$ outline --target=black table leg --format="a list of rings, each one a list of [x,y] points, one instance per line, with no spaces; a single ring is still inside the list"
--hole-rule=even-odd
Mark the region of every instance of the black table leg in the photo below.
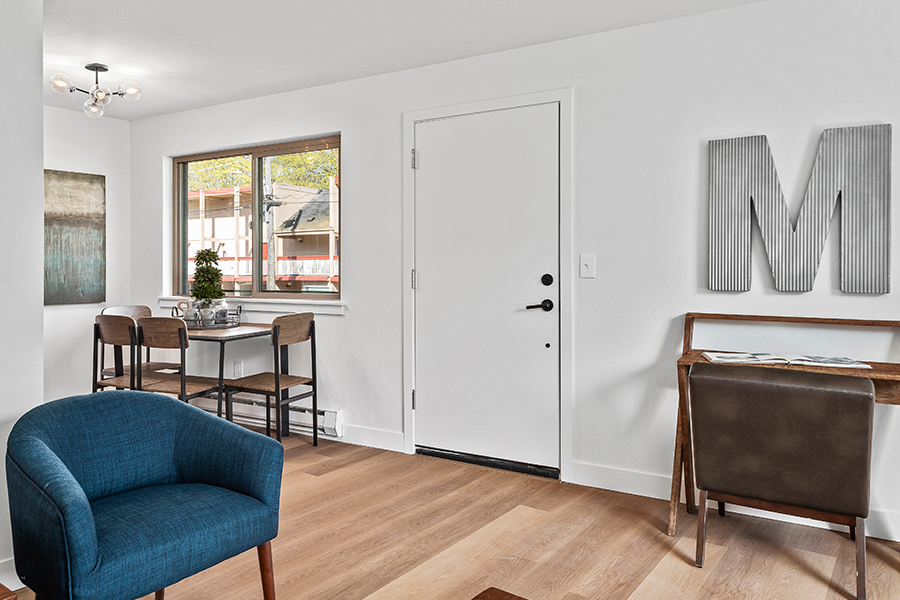
[[[224,388],[224,372],[225,350],[225,341],[220,341],[218,381],[217,413],[220,418],[222,415],[222,408]]]
[[[289,404],[281,405],[279,401],[279,411],[281,409],[282,437],[288,436],[290,435],[289,426]],[[281,346],[280,354],[281,372],[283,374],[289,374],[289,357],[288,346]],[[289,396],[289,390],[284,388],[281,392],[281,400],[286,400]]]

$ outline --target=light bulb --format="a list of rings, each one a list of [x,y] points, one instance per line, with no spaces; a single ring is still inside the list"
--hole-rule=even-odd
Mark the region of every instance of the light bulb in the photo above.
[[[103,116],[104,112],[102,106],[98,104],[94,101],[93,96],[84,103],[83,109],[86,115],[92,118],[99,118]]]
[[[50,81],[50,87],[55,92],[62,95],[70,92],[74,90],[74,86],[70,77],[62,73],[58,73],[53,75]]]
[[[96,84],[90,88],[89,92],[94,102],[101,106],[105,106],[111,101],[112,95],[111,91],[106,85]]]
[[[136,83],[132,81],[127,81],[120,86],[117,93],[129,101],[136,101],[141,97],[142,91],[141,87]]]

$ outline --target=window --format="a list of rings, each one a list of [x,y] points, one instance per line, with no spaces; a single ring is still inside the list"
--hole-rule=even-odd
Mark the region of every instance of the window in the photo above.
[[[340,135],[321,138],[174,158],[174,291],[189,296],[193,278],[194,256],[199,249],[214,249],[219,255],[219,267],[223,273],[223,288],[228,296],[287,297],[314,299],[340,299]]]

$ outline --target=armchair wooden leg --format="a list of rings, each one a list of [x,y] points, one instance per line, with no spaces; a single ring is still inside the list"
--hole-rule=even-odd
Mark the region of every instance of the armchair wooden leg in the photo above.
[[[857,517],[856,520],[857,554],[856,559],[857,581],[857,600],[866,600],[866,555],[864,519]]]
[[[707,490],[701,490],[698,505],[698,524],[695,565],[700,568],[704,566],[705,552],[705,542],[707,519],[707,498],[708,494]]]
[[[165,589],[164,588],[156,591],[154,596],[154,600],[164,600],[165,593]]]
[[[264,600],[275,600],[275,591],[274,574],[271,544],[271,540],[257,547],[258,552],[263,591]]]

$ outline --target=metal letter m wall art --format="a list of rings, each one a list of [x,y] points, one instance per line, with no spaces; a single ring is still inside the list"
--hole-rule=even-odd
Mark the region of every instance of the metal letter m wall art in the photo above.
[[[889,292],[891,125],[868,125],[824,130],[796,224],[792,223],[766,136],[713,140],[709,142],[709,289],[717,291],[745,291],[750,289],[751,219],[755,213],[777,291],[801,292],[812,290],[832,218],[838,206],[841,219],[841,291],[848,293],[880,294]]]

